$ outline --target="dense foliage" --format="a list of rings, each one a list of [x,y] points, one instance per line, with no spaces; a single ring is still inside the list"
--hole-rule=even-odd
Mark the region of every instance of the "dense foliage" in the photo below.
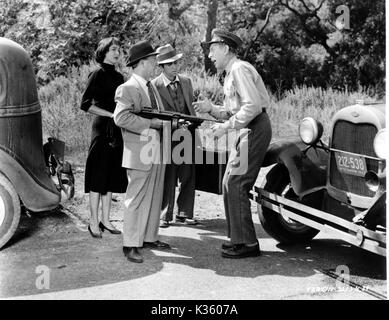
[[[383,95],[384,90],[385,64],[385,1],[341,0],[237,0],[225,1],[203,0],[170,1],[166,0],[91,0],[42,0],[29,2],[22,0],[0,0],[0,35],[14,40],[23,45],[31,55],[40,84],[46,83],[58,76],[67,74],[69,68],[89,63],[99,39],[108,36],[117,36],[123,43],[125,51],[131,43],[147,38],[156,46],[167,43],[175,45],[179,51],[184,52],[183,67],[194,70],[203,68],[204,54],[199,44],[206,36],[207,27],[212,23],[235,32],[246,41],[240,54],[255,65],[272,91],[280,94],[296,85],[302,85],[354,90],[364,87],[368,87]],[[339,6],[346,6],[349,11],[349,26],[342,24]]]

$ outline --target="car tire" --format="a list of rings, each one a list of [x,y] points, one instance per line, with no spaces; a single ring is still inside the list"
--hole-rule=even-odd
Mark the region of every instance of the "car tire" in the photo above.
[[[258,205],[258,213],[261,224],[267,233],[282,244],[292,244],[308,242],[318,234],[319,230],[314,229],[298,222],[287,219],[280,214],[264,206]],[[291,186],[289,173],[287,169],[284,165],[279,164],[274,167],[271,170],[267,175],[267,180],[263,190],[280,195],[290,199],[297,197]]]
[[[0,173],[0,249],[9,241],[16,231],[19,224],[21,212],[21,208],[19,196],[11,183],[4,175]]]

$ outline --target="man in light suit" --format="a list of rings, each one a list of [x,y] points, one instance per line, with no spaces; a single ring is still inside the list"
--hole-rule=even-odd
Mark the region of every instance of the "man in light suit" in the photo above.
[[[126,65],[133,67],[133,73],[129,80],[117,88],[115,96],[116,106],[113,117],[115,124],[121,128],[122,132],[124,145],[122,166],[127,168],[128,185],[126,193],[123,232],[123,251],[128,260],[134,262],[143,262],[143,258],[138,249],[143,247],[160,248],[169,248],[169,245],[158,240],[158,232],[165,167],[162,163],[161,140],[163,121],[157,118],[149,119],[136,115],[144,108],[153,108],[162,109],[163,106],[158,92],[149,80],[156,66],[156,53],[150,44],[146,41],[141,41],[132,46]],[[158,143],[150,143],[149,139]]]
[[[168,44],[157,49],[157,61],[163,72],[151,82],[158,88],[165,110],[196,116],[196,113],[192,105],[193,99],[193,89],[191,81],[188,77],[178,74],[178,66],[177,61],[182,58],[182,53],[177,54],[175,49],[169,44]],[[168,227],[173,218],[173,213],[175,201],[175,190],[178,180],[180,183],[180,187],[177,202],[178,212],[177,210],[176,221],[184,224],[193,225],[197,224],[197,221],[193,219],[193,215],[195,191],[195,166],[193,162],[189,163],[175,164],[172,156],[172,163],[166,165],[164,189],[162,207],[163,211],[162,213],[160,227]],[[192,139],[184,142],[192,145],[195,140],[194,134],[194,130],[190,130]],[[172,141],[171,147],[173,148],[181,142]]]

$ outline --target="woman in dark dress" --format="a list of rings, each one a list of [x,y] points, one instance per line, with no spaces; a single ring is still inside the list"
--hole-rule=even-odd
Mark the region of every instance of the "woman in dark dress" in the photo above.
[[[127,186],[127,178],[125,169],[121,165],[122,161],[123,143],[121,132],[112,119],[115,107],[115,103],[114,99],[116,88],[124,82],[123,76],[115,70],[115,65],[118,61],[120,54],[119,40],[115,38],[107,38],[100,41],[95,54],[100,67],[89,75],[87,86],[82,98],[81,109],[95,115],[93,122],[91,142],[86,163],[85,178],[85,193],[89,193],[91,217],[88,229],[92,236],[98,238],[102,238],[101,234],[105,229],[115,234],[120,234],[121,232],[114,228],[109,219],[112,197],[112,193],[125,193]],[[102,218],[100,222],[98,220],[98,213],[100,202],[102,206]]]

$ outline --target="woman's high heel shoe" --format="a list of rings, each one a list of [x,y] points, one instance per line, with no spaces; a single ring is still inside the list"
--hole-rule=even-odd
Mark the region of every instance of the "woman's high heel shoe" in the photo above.
[[[105,232],[103,231],[106,230],[108,231],[112,234],[121,234],[121,231],[114,229],[110,229],[105,226],[102,222],[99,223],[99,227],[101,231],[101,232]]]
[[[102,237],[101,233],[94,233],[91,229],[89,224],[88,229],[88,230],[92,236],[92,237],[97,238],[102,238]]]

